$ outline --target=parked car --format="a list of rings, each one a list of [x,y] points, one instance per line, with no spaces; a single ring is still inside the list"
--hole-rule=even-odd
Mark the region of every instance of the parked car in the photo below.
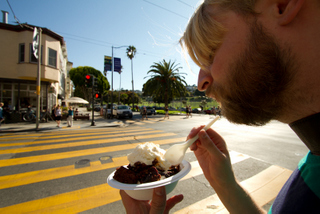
[[[194,108],[193,110],[192,108],[192,113],[200,113],[201,112],[201,108]]]
[[[111,112],[111,105],[109,102],[109,104],[104,106],[103,109],[103,113],[104,117],[110,119],[112,117]],[[113,108],[114,110],[117,105],[115,104],[113,104]]]
[[[178,111],[182,111],[186,112],[186,108],[179,108]]]
[[[147,106],[146,105],[147,115],[155,115],[156,113],[155,109],[151,107]],[[140,108],[140,115],[142,115],[144,106],[143,106],[141,107]]]
[[[116,107],[115,105],[113,112],[113,116],[114,116],[118,119],[126,117],[132,118],[133,116],[133,115],[132,111],[130,107],[125,105],[117,105]]]
[[[168,109],[172,111],[176,111],[177,109],[173,107],[168,107]]]
[[[101,108],[100,104],[94,104],[94,111],[95,111],[99,112]]]
[[[214,108],[210,108],[203,111],[205,112],[203,113],[208,114],[215,114],[215,109]]]

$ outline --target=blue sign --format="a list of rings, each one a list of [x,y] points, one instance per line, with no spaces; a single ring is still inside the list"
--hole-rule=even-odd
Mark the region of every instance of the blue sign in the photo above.
[[[112,57],[106,56],[104,56],[104,70],[105,72],[110,71],[112,71]],[[120,74],[121,70],[121,58],[115,58],[114,56],[114,71],[119,72]]]
[[[121,58],[114,58],[114,71],[119,72],[121,72]]]

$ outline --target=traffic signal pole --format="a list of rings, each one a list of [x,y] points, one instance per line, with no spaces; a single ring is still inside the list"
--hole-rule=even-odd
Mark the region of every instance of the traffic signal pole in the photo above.
[[[95,126],[94,115],[94,102],[95,98],[94,100],[95,96],[94,82],[94,78],[95,78],[92,74],[92,121],[91,126]]]

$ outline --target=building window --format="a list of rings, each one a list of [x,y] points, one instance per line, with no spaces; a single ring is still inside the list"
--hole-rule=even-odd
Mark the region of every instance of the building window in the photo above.
[[[29,61],[32,63],[37,63],[38,61],[36,57],[34,56],[33,51],[33,46],[31,42],[29,46],[30,48],[29,47],[30,51],[30,57]],[[41,65],[42,63],[42,59],[43,53],[42,49],[43,51],[43,47],[41,44],[41,55],[40,53],[41,57]]]
[[[25,62],[25,44],[23,43],[21,44],[19,44],[19,62]]]
[[[48,57],[48,65],[52,66],[56,68],[57,62],[57,51],[54,50],[50,48],[48,48],[48,54],[49,52]]]

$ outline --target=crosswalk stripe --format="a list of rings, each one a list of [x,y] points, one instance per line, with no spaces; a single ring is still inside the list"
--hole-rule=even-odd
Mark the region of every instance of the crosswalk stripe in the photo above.
[[[139,143],[132,143],[134,144],[129,144],[113,146],[100,148],[95,148],[91,149],[81,150],[66,152],[57,153],[45,155],[40,155],[28,157],[16,158],[12,159],[0,160],[0,167],[10,166],[24,164],[41,162],[48,161],[77,157],[96,154],[102,154],[111,152],[115,151],[126,150],[134,149]],[[179,142],[183,142],[185,139],[185,137],[182,137],[178,138],[173,138],[155,141],[153,141],[154,143],[162,145],[163,144],[167,144]],[[137,138],[142,139],[140,135],[139,137]],[[135,138],[129,138],[132,140]]]
[[[150,131],[153,129],[147,128],[142,128],[138,130],[137,128],[133,129],[127,129],[125,130],[113,129],[113,131],[102,129],[97,130],[88,132],[69,132],[63,133],[62,131],[58,133],[60,137],[71,137],[76,135],[77,136],[82,136],[90,134],[95,135],[101,135],[112,134],[122,132],[120,133],[125,133],[139,131]],[[11,138],[0,139],[0,142],[5,142],[12,141],[24,140],[41,139],[46,139],[57,138],[57,134],[51,134],[53,133],[49,134],[35,135],[21,136],[11,136]],[[0,147],[6,145],[0,143]]]
[[[120,200],[119,191],[114,189],[107,184],[102,184],[95,186],[86,188],[70,192],[60,194],[36,200],[26,202],[2,208],[0,208],[0,213],[30,213],[28,212],[37,213],[74,213],[87,210],[93,208],[103,205],[107,203],[111,203],[116,200]],[[98,201],[93,199],[98,199],[102,197],[104,204],[98,203]],[[82,211],[78,209],[82,207]]]
[[[101,161],[96,161],[90,162],[90,166],[86,167],[80,168],[75,169],[74,165],[53,168],[35,171],[21,173],[12,175],[2,176],[0,178],[0,189],[4,189],[29,184],[46,181],[60,178],[72,176],[79,175],[86,173],[98,171],[117,167],[128,164],[127,156],[118,157],[112,158],[113,162],[101,164]],[[199,164],[196,162],[194,162],[192,168],[193,169],[199,168]],[[202,174],[200,173],[191,173],[194,174]],[[187,153],[192,151],[189,150]]]
[[[77,135],[77,137],[75,137],[67,135],[63,136],[59,135],[59,137],[56,135],[47,139],[42,139],[35,141],[30,141],[15,143],[2,143],[1,142],[0,147],[21,146],[40,144],[41,144],[61,142],[65,142],[69,140],[75,141],[78,140],[92,139],[106,137],[117,137],[130,136],[140,134],[157,133],[164,132],[160,130],[150,130],[144,131],[142,130],[140,131],[135,130],[131,132],[120,132],[122,133],[117,132],[105,133],[93,133],[93,135],[86,137],[89,134],[84,134],[84,136],[80,135]],[[83,137],[78,137],[81,136]]]
[[[78,168],[77,169],[72,165],[66,166],[47,169],[41,170],[22,173],[12,175],[2,176],[0,178],[0,189],[10,188],[13,187],[30,184],[40,182],[61,178],[66,177],[78,175],[86,173],[98,171],[116,167],[128,164],[127,156],[112,158],[113,162],[103,164],[99,161],[90,162],[90,166],[86,167]]]
[[[10,206],[4,208],[0,208],[0,213],[9,213],[16,212],[23,209],[23,212],[48,213],[52,213],[69,212],[74,213],[83,211],[87,210],[121,200],[119,194],[119,190],[112,188],[106,184],[104,184],[95,186],[53,196]],[[192,168],[188,175],[181,179],[181,181],[197,176],[202,174],[202,171],[197,161],[191,162]],[[244,160],[249,157],[232,151],[231,154],[233,161],[234,159],[233,163]],[[127,163],[125,157],[121,157],[113,163],[108,164],[111,165],[117,165],[116,163],[123,165]],[[81,169],[85,171],[89,169]],[[54,173],[50,174],[53,175]]]
[[[102,132],[104,131],[96,132],[91,132],[90,134],[86,133],[68,134],[69,135],[58,134],[62,139],[57,139],[57,134],[49,137],[37,138],[37,141],[33,141],[17,143],[0,143],[1,148],[2,147],[14,145],[13,146],[25,145],[29,145],[43,143],[48,143],[60,141],[66,141],[66,139],[77,140],[87,139],[98,138],[105,136],[107,137],[111,135],[114,136],[119,136],[136,134],[138,130],[122,131],[117,130],[119,131],[109,132]],[[164,132],[160,130],[139,130],[139,134],[151,133],[158,132]]]
[[[291,175],[292,171],[286,169],[278,166],[273,165],[254,176],[248,179],[241,182],[241,186],[243,186],[254,199],[256,201],[257,205],[261,207],[274,199],[286,181],[289,177]],[[211,213],[228,213],[228,212],[216,194],[195,203],[174,213],[178,214],[182,214]]]
[[[93,137],[73,138],[69,140],[73,140],[71,141],[78,140],[93,139],[98,138],[99,140],[84,141],[72,142],[56,144],[51,144],[47,145],[17,148],[0,150],[0,154],[15,153],[19,153],[33,151],[38,151],[43,150],[60,148],[73,147],[86,145],[101,144],[113,142],[125,141],[127,140],[142,139],[154,137],[163,137],[176,135],[173,133],[164,133],[160,134],[144,135],[139,135],[142,134],[150,134],[150,132],[141,132],[138,136],[134,136],[124,137],[127,135],[133,135],[131,134],[112,135],[111,137],[118,137],[120,138],[100,139],[102,137]],[[54,139],[56,140],[43,141],[23,143],[16,144],[12,144],[12,146],[23,145],[23,146],[28,145],[38,144],[47,143],[45,144],[51,143],[64,142],[67,140],[58,139]],[[160,132],[158,131],[153,131],[156,132]]]

